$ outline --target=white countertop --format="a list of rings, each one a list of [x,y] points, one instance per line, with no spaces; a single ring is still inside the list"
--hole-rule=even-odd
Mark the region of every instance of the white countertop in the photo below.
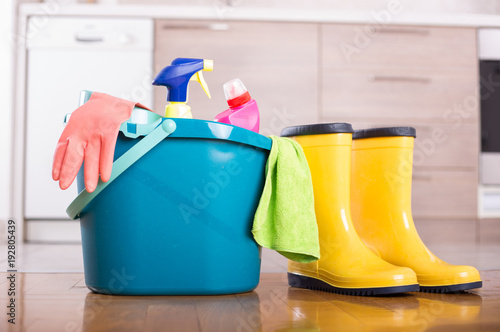
[[[85,16],[140,17],[149,17],[161,19],[181,19],[234,20],[299,22],[357,23],[362,24],[437,26],[475,27],[500,27],[500,15],[470,14],[441,14],[403,13],[391,15],[389,22],[385,21],[378,21],[370,11],[342,11],[311,9],[312,10],[273,8],[250,8],[240,7],[236,8],[216,6],[178,6],[156,5],[106,5],[86,4],[64,5],[42,3],[40,4],[24,4],[20,6],[19,15],[23,17],[36,15],[51,16]]]

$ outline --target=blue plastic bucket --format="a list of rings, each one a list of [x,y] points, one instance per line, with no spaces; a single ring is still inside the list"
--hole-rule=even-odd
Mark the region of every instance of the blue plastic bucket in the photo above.
[[[146,132],[166,121],[174,121],[176,130],[137,160],[83,207],[76,217],[80,217],[85,276],[85,281],[89,289],[98,293],[133,295],[185,295],[226,294],[250,291],[258,285],[260,272],[260,250],[251,233],[253,218],[263,189],[265,166],[271,145],[269,138],[238,127],[209,121],[189,119],[164,119],[150,112],[142,124],[134,122],[134,118],[141,118],[141,111],[136,109],[131,119],[122,126],[115,149],[115,162],[147,136]],[[83,171],[78,176],[78,190],[84,190]],[[81,193],[72,204],[83,198]]]

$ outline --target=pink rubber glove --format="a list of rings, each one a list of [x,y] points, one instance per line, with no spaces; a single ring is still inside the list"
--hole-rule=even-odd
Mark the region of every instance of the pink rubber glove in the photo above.
[[[137,103],[117,98],[103,93],[93,92],[89,100],[73,112],[58,142],[54,156],[53,163],[52,176],[55,181],[59,181],[60,189],[67,189],[74,180],[85,159],[84,170],[85,187],[88,192],[93,192],[97,185],[100,173],[102,181],[107,182],[111,175],[115,145],[120,125],[131,117],[132,110],[136,105],[147,110],[151,110]]]

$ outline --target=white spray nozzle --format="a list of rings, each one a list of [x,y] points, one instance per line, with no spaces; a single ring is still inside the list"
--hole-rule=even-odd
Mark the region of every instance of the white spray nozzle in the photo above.
[[[239,78],[235,78],[235,79],[229,81],[223,85],[224,92],[226,99],[226,100],[230,100],[240,96],[247,92],[248,91],[242,82]]]

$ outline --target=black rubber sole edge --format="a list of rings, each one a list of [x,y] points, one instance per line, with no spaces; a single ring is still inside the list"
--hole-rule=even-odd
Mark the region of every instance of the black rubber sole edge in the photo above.
[[[442,286],[420,286],[420,292],[435,293],[450,293],[463,291],[472,289],[481,288],[482,286],[482,281],[478,281],[478,282],[467,283],[454,285]]]
[[[327,283],[317,279],[292,273],[288,273],[288,282],[291,287],[303,288],[328,292],[345,295],[364,296],[372,296],[393,294],[419,291],[419,284],[401,286],[389,287],[363,288],[343,288],[335,287]]]

